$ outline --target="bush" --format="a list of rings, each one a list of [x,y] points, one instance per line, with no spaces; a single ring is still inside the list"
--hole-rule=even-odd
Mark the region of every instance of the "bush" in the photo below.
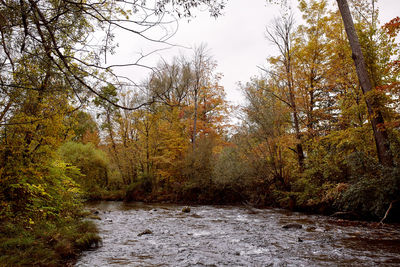
[[[244,178],[247,176],[247,169],[243,162],[240,160],[238,150],[232,147],[225,147],[221,152],[216,159],[215,165],[213,169],[212,176],[212,180],[215,185],[217,189],[223,189],[227,187],[236,188],[241,191],[243,186],[248,181]]]
[[[62,160],[79,168],[80,172],[85,175],[76,180],[82,187],[87,196],[94,195],[95,192],[99,192],[101,188],[107,188],[109,181],[109,161],[106,153],[96,148],[91,143],[85,144],[73,142],[68,142],[59,147],[58,153],[62,159]]]
[[[59,220],[56,222],[42,222],[27,228],[20,224],[8,222],[3,224],[0,228],[0,266],[65,266],[66,261],[73,259],[83,250],[100,245],[101,240],[97,233],[97,229],[93,222],[83,221],[80,218],[71,220]]]
[[[400,199],[400,171],[398,167],[392,168],[386,168],[378,164],[375,159],[369,157],[362,153],[354,153],[347,158],[347,160],[351,173],[351,181],[352,181],[347,190],[342,193],[340,198],[335,203],[338,207],[346,211],[350,211],[359,214],[361,217],[369,219],[379,219],[383,217],[387,209],[392,201]]]
[[[126,190],[126,194],[124,200],[127,201],[140,200],[140,201],[144,200],[150,195],[152,191],[153,185],[154,176],[153,175],[144,173],[139,176],[138,181],[135,182],[129,185]]]

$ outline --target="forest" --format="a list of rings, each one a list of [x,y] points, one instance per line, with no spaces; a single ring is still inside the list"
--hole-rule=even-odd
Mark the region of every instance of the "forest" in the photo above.
[[[74,259],[80,251],[99,245],[101,241],[94,224],[84,219],[88,215],[84,208],[85,201],[100,200],[114,200],[195,204],[244,204],[259,207],[278,207],[298,211],[330,215],[336,212],[353,219],[387,222],[399,221],[400,179],[400,68],[399,17],[380,24],[374,0],[337,1],[341,8],[326,0],[300,0],[296,2],[303,17],[302,23],[295,23],[292,14],[288,12],[278,17],[266,28],[265,37],[280,52],[267,58],[265,67],[249,81],[239,84],[246,101],[240,106],[233,106],[227,100],[216,60],[204,45],[197,46],[190,56],[178,55],[171,60],[160,60],[144,81],[134,82],[115,73],[112,66],[104,66],[103,60],[115,50],[114,29],[145,37],[146,29],[163,24],[163,16],[188,17],[193,9],[200,7],[207,9],[211,16],[218,17],[225,5],[223,1],[211,0],[122,1],[0,0],[0,265],[32,265],[55,266]],[[350,7],[353,28],[358,46],[351,43],[351,28],[343,23],[347,2]],[[96,44],[91,41],[94,34],[101,41]],[[126,64],[140,65],[139,61]]]

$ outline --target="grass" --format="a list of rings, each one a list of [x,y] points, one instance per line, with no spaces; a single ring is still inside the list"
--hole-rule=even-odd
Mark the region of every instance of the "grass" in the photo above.
[[[70,219],[56,222],[43,222],[27,227],[9,222],[2,222],[0,228],[0,266],[65,266],[66,262],[74,260],[83,251],[100,245],[101,240],[97,233],[97,229],[94,223],[80,219]]]

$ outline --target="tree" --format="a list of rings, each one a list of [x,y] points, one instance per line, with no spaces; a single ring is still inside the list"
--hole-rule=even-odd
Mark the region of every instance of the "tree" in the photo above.
[[[395,54],[390,58],[385,70],[387,81],[386,79],[387,84],[380,88],[385,90],[383,91],[388,91],[393,97],[399,99],[400,93],[400,58],[400,44],[397,40],[400,32],[400,17],[396,17],[387,23],[383,26],[384,33],[386,37],[393,42],[395,50]],[[399,108],[400,101],[398,101],[393,103],[394,109],[397,113],[395,116],[395,120],[392,124],[392,126],[398,127],[400,123],[399,119],[399,115],[400,107]]]
[[[293,40],[294,19],[292,13],[280,20],[276,20],[273,27],[267,30],[267,37],[279,50],[280,55],[277,59],[271,58],[269,62],[278,62],[282,65],[283,71],[282,79],[284,82],[283,86],[285,91],[286,99],[280,97],[279,99],[289,106],[292,112],[293,126],[297,141],[295,153],[297,154],[300,171],[303,171],[304,167],[304,159],[305,159],[302,142],[302,136],[299,118],[299,114],[296,97],[296,90],[294,82],[294,75],[293,71],[294,67],[294,54],[292,48]],[[279,74],[274,74],[274,76],[279,76]]]
[[[374,90],[372,89],[371,78],[368,74],[364,57],[362,52],[361,47],[355,28],[347,0],[336,0],[342,17],[345,28],[352,51],[352,58],[353,58],[357,74],[363,94],[365,95]],[[393,156],[390,147],[390,143],[387,131],[385,127],[383,116],[379,108],[374,107],[371,101],[366,96],[365,99],[374,136],[379,162],[386,166],[393,166]],[[286,0],[282,0],[281,3],[286,5]]]
[[[128,1],[122,0],[88,1],[74,0],[67,1],[51,0],[0,0],[0,217],[1,225],[16,225],[21,231],[15,246],[8,246],[5,256],[0,258],[2,263],[11,255],[13,259],[20,259],[19,254],[31,259],[30,253],[48,251],[41,249],[51,247],[60,254],[71,257],[63,251],[75,251],[74,247],[91,246],[94,235],[83,235],[86,227],[78,227],[81,219],[80,191],[75,181],[83,177],[78,169],[61,161],[55,153],[62,143],[73,138],[74,117],[85,118],[75,112],[94,98],[104,110],[105,128],[111,141],[114,154],[119,153],[119,140],[115,136],[116,122],[112,120],[119,116],[116,108],[136,110],[154,103],[153,99],[145,98],[146,102],[132,102],[136,105],[127,107],[119,103],[116,92],[126,87],[137,88],[135,82],[115,74],[115,69],[119,67],[134,66],[152,69],[141,62],[145,55],[119,65],[107,65],[107,56],[114,51],[116,44],[113,40],[116,31],[127,33],[155,42],[166,43],[170,33],[154,39],[147,33],[155,27],[163,28],[169,20],[175,21],[175,16],[190,16],[191,9],[200,6],[207,7],[213,16],[217,16],[223,6],[223,0],[192,0]],[[106,169],[107,163],[103,154],[89,145],[78,144],[74,162],[94,177],[88,184],[88,188],[95,183],[108,187],[111,181]],[[63,265],[51,255],[44,260],[35,258],[28,263],[43,265]],[[75,128],[78,140],[83,138],[84,133],[94,129],[89,121],[87,127]],[[65,237],[72,234],[77,236],[75,244],[67,242]],[[2,240],[11,236],[5,227],[0,232]],[[85,149],[90,160],[83,162],[79,159]],[[20,240],[29,240],[29,246],[18,246]],[[21,265],[21,262],[4,262],[8,265]],[[57,234],[53,230],[62,226]],[[123,162],[118,157],[116,163]],[[37,250],[30,249],[38,246]]]
[[[355,65],[357,74],[363,94],[365,95],[373,90],[370,78],[367,71],[366,65],[357,34],[354,25],[353,21],[347,1],[348,0],[337,0],[337,2],[343,21],[349,41],[352,51],[352,55]],[[393,156],[390,147],[390,143],[387,131],[384,122],[383,116],[380,110],[373,106],[370,99],[366,96],[365,99],[367,105],[369,117],[371,121],[371,125],[373,130],[379,162],[386,166],[393,166]]]
[[[298,26],[295,35],[293,50],[296,51],[294,61],[294,79],[298,90],[299,100],[299,111],[301,114],[301,119],[304,123],[307,130],[307,138],[322,134],[330,118],[329,111],[332,95],[327,83],[327,73],[329,54],[328,49],[334,43],[325,36],[328,28],[327,1],[304,1],[300,1],[299,9],[303,14],[303,18],[306,24]]]
[[[77,142],[87,143],[91,143],[96,146],[98,146],[100,142],[100,139],[98,134],[99,132],[97,124],[90,114],[83,111],[79,111],[74,113],[66,119],[66,123],[69,127],[67,129],[66,138],[67,140],[68,133],[72,131],[75,136],[72,139]]]
[[[113,102],[104,95],[98,89],[112,83],[116,88],[120,89],[122,85],[136,86],[131,80],[118,76],[112,71],[116,68],[126,66],[150,67],[141,64],[141,60],[147,55],[141,55],[138,59],[118,65],[107,65],[107,53],[113,53],[116,45],[113,41],[115,29],[156,42],[165,42],[170,34],[155,39],[147,34],[150,29],[156,27],[162,28],[169,19],[174,20],[174,15],[181,16],[190,16],[192,7],[206,6],[210,11],[211,15],[218,16],[225,3],[220,0],[202,0],[198,1],[190,0],[178,1],[174,0],[150,1],[122,1],[118,0],[94,1],[77,1],[23,0],[19,1],[5,0],[1,2],[0,34],[2,39],[1,46],[1,72],[0,85],[9,92],[18,88],[27,90],[36,88],[27,87],[14,78],[12,74],[21,67],[26,73],[30,72],[22,63],[27,58],[43,61],[52,66],[48,71],[57,72],[65,76],[65,81],[74,91],[77,102],[84,102],[88,91],[100,98],[120,108],[125,108]],[[142,103],[128,109],[136,109],[148,103]],[[5,118],[3,114],[9,107],[0,112],[1,118]],[[5,106],[12,105],[11,97]],[[100,42],[93,42],[94,34]],[[102,64],[103,56],[106,63]]]
[[[85,144],[73,142],[65,142],[57,151],[63,161],[74,166],[78,167],[83,176],[78,177],[74,180],[86,191],[87,195],[95,192],[91,192],[97,190],[100,188],[106,188],[109,184],[108,175],[109,177],[109,160],[105,152],[95,148],[93,144],[89,143]]]
[[[250,83],[247,83],[243,90],[248,104],[243,108],[246,115],[246,122],[248,130],[248,138],[256,141],[249,141],[247,145],[249,150],[245,155],[251,169],[257,170],[256,174],[259,180],[269,183],[273,182],[281,185],[279,186],[286,189],[290,188],[288,179],[289,153],[293,154],[288,148],[296,143],[297,140],[290,134],[292,127],[291,119],[292,111],[289,105],[282,101],[277,96],[282,92],[277,92],[277,88],[265,78],[258,79],[254,78]]]

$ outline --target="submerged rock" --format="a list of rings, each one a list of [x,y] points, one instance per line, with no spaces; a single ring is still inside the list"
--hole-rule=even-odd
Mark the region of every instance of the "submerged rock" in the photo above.
[[[186,206],[187,207],[182,208],[182,212],[187,213],[189,213],[191,211],[190,207]]]
[[[153,232],[151,230],[147,229],[142,232],[137,235],[139,236],[153,234]]]
[[[282,228],[287,229],[302,229],[302,225],[297,223],[289,223],[291,224],[287,224],[282,227]]]

